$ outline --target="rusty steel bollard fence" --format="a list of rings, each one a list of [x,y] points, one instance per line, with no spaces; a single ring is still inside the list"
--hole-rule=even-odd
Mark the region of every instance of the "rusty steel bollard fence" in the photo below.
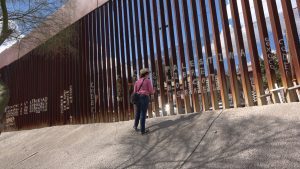
[[[139,78],[139,70],[146,67],[152,70],[151,79],[156,92],[152,97],[148,112],[148,118],[213,110],[252,106],[262,106],[268,104],[282,104],[290,102],[299,102],[300,94],[300,44],[299,39],[300,29],[296,24],[300,7],[294,7],[290,0],[283,0],[277,5],[275,1],[267,0],[265,8],[261,0],[254,0],[253,9],[248,1],[241,1],[240,9],[236,0],[110,0],[89,13],[36,48],[0,70],[3,80],[10,89],[10,100],[5,110],[5,131],[27,129],[58,125],[114,122],[131,120],[134,116],[134,106],[130,104],[129,97],[133,90],[134,82]],[[286,29],[285,33],[282,29],[283,23]],[[282,5],[282,12],[277,9]],[[267,21],[271,23],[268,28]]]

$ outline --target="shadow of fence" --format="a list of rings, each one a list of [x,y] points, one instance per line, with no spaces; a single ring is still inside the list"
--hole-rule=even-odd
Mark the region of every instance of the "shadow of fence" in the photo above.
[[[292,119],[281,119],[277,117],[263,116],[252,116],[250,115],[233,118],[224,113],[217,119],[218,113],[207,112],[202,114],[193,114],[179,117],[172,120],[168,120],[160,119],[159,121],[149,122],[150,134],[146,136],[134,135],[131,137],[122,138],[124,144],[128,144],[128,149],[120,157],[127,155],[130,158],[124,159],[114,168],[208,168],[212,169],[227,168],[300,168],[300,152],[298,151],[300,147],[300,123]],[[216,120],[210,129],[209,126],[214,120]]]

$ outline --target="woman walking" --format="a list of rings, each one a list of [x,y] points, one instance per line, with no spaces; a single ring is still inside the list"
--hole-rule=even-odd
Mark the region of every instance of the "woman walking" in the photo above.
[[[146,113],[147,111],[150,98],[150,95],[154,93],[154,90],[150,79],[149,78],[149,74],[150,74],[149,70],[145,68],[140,70],[140,79],[135,82],[134,88],[134,92],[138,94],[138,100],[136,104],[135,118],[134,127],[134,128],[137,132],[137,128],[140,120],[141,131],[142,135],[147,133],[150,131],[147,129],[145,129]]]

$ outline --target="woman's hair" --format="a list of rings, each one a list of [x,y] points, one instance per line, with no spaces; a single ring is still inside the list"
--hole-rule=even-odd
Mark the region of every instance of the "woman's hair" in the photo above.
[[[142,73],[140,77],[142,78],[149,74],[149,72],[143,74]]]

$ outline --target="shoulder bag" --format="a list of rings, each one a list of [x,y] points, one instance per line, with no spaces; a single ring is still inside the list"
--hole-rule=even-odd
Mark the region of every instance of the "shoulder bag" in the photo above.
[[[136,104],[138,101],[138,93],[136,92],[139,92],[142,86],[145,79],[146,78],[144,78],[141,85],[138,90],[138,91],[133,93],[130,98],[130,102],[133,104]]]

